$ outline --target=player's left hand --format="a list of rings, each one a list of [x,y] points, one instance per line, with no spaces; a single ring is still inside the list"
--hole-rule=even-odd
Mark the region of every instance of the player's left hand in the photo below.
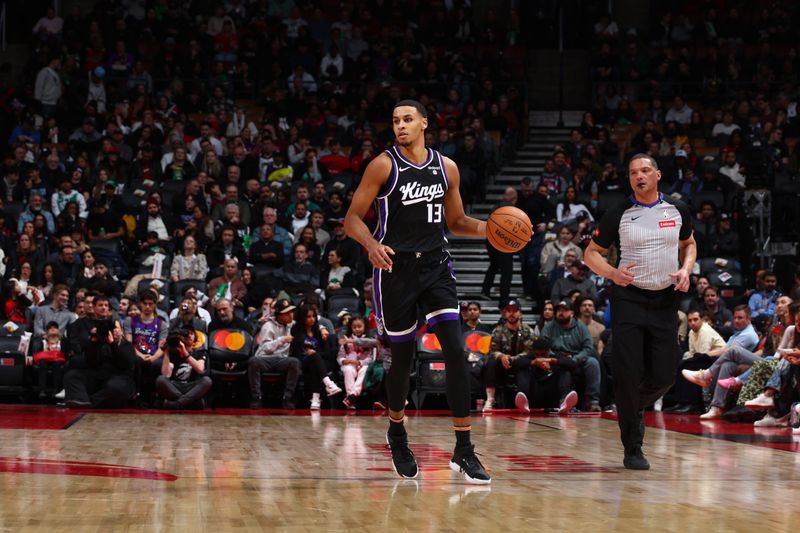
[[[675,282],[676,281],[674,290],[683,292],[687,292],[689,288],[690,281],[688,272],[682,268],[677,271],[669,274],[670,277],[675,278]]]

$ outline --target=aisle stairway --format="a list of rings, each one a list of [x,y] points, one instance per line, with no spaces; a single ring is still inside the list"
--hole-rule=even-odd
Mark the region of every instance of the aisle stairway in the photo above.
[[[564,142],[568,139],[569,127],[541,126],[543,117],[532,112],[531,117],[528,143],[518,150],[514,160],[502,168],[492,182],[488,185],[485,203],[477,204],[467,207],[467,213],[480,219],[486,219],[492,208],[500,199],[505,188],[511,186],[518,188],[521,179],[526,176],[537,179],[542,170],[545,159],[551,155],[555,144]],[[482,304],[484,322],[495,323],[499,317],[498,302],[499,273],[495,279],[495,284],[488,300],[480,295],[482,282],[489,263],[484,240],[449,236],[451,252],[454,258],[460,300],[477,300]],[[526,298],[522,298],[522,281],[519,261],[515,258],[511,289],[511,296],[520,297],[525,315],[529,314],[532,302]]]

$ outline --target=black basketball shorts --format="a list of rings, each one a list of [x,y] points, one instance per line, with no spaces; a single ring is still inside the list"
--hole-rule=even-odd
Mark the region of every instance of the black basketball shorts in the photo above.
[[[392,258],[393,264],[392,271],[373,269],[373,307],[380,333],[388,337],[390,341],[397,342],[412,341],[416,337],[418,309],[420,305],[426,310],[426,322],[431,327],[445,320],[459,320],[460,316],[453,262],[449,252],[439,249],[421,253],[411,252],[397,252]]]

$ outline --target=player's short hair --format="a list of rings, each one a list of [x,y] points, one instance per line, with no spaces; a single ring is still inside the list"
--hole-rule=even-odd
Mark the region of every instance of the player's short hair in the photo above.
[[[393,110],[399,107],[404,107],[406,106],[415,108],[420,114],[423,118],[427,118],[427,110],[419,101],[411,99],[404,99],[396,103]]]
[[[651,156],[647,154],[643,153],[637,153],[630,159],[629,163],[635,160],[640,159],[644,159],[648,160],[655,170],[659,170],[658,164],[655,159]]]

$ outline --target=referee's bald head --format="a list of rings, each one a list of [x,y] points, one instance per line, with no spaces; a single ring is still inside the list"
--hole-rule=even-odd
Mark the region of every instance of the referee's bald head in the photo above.
[[[658,164],[655,159],[651,156],[647,154],[643,153],[638,153],[630,158],[629,164],[636,160],[641,159],[647,159],[650,164],[654,170],[659,170]]]

